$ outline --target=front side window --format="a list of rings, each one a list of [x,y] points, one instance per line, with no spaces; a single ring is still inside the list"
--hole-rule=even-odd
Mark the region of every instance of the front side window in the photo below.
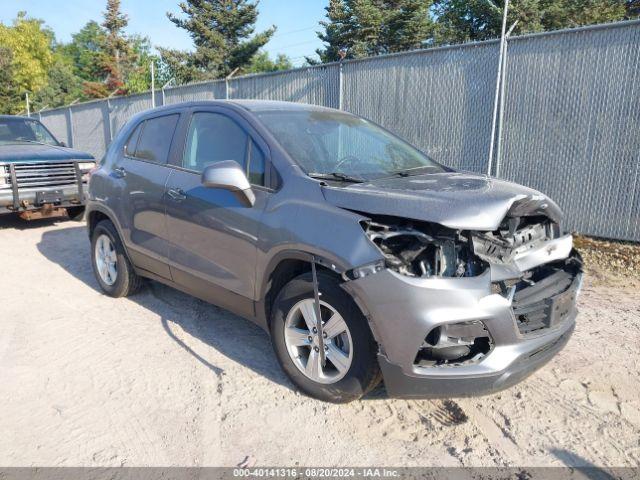
[[[0,118],[0,143],[41,143],[56,146],[60,144],[53,136],[39,121],[35,120],[20,118]]]
[[[143,124],[137,143],[134,157],[158,163],[166,163],[167,161],[172,139],[177,125],[179,114],[173,114],[146,120]]]
[[[183,161],[183,167],[200,172],[208,165],[225,160],[234,160],[242,166],[246,166],[248,134],[234,121],[225,115],[216,113],[200,112],[193,115],[189,128]]]
[[[337,173],[365,179],[373,179],[411,170],[422,173],[435,173],[446,171],[443,167],[418,150],[394,135],[364,119],[345,113],[326,110],[312,110],[308,111],[268,111],[256,113],[264,125],[269,130],[292,158],[310,175],[315,174],[329,175]]]

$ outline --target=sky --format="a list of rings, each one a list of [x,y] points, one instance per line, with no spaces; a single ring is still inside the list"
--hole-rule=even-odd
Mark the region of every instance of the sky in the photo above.
[[[278,53],[286,53],[297,66],[303,63],[305,55],[311,55],[322,45],[315,32],[319,30],[318,22],[325,17],[325,8],[329,0],[260,0],[256,31],[261,31],[273,25],[277,26],[277,31],[265,48],[273,58]],[[101,21],[107,0],[0,0],[0,23],[10,24],[19,11],[26,11],[28,16],[42,19],[55,33],[58,41],[67,42],[71,39],[71,35],[79,30],[90,20]],[[153,45],[181,49],[192,49],[191,39],[185,31],[177,28],[166,18],[166,12],[181,13],[178,4],[180,0],[122,0],[122,11],[129,16],[128,33],[137,33],[149,37]]]

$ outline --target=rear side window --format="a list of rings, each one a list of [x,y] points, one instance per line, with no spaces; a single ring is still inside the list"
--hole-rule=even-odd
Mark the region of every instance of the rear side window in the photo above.
[[[226,160],[233,160],[246,167],[248,135],[234,120],[222,114],[201,112],[193,115],[189,129],[183,162],[183,166],[191,170],[202,171],[207,165]]]
[[[166,163],[173,136],[175,131],[179,116],[178,113],[146,120],[142,125],[142,129],[136,146],[134,157],[158,163]]]

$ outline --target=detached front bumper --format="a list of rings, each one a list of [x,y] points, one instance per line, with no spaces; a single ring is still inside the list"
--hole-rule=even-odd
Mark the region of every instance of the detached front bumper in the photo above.
[[[395,397],[444,397],[486,394],[511,386],[541,367],[563,348],[574,330],[577,311],[574,300],[580,287],[582,275],[580,268],[565,276],[562,297],[556,304],[552,295],[541,302],[548,307],[549,315],[562,306],[562,311],[545,327],[531,331],[521,328],[513,294],[494,293],[490,268],[478,277],[450,278],[417,278],[404,276],[388,269],[345,283],[344,288],[351,293],[369,319],[374,335],[380,346],[379,361],[388,393]],[[422,365],[415,359],[430,331],[439,326],[471,321],[482,322],[491,337],[491,349],[481,360],[430,366]],[[548,292],[538,291],[537,298],[543,296]],[[571,262],[571,258],[559,262]]]

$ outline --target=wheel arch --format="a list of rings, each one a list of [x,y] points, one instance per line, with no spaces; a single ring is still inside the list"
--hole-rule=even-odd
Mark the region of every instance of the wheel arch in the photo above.
[[[103,206],[99,205],[92,205],[91,207],[87,207],[85,212],[87,227],[89,238],[91,240],[95,228],[101,221],[106,220],[110,221],[113,224],[121,242],[125,253],[129,261],[134,268],[136,268],[130,256],[119,224],[116,219],[115,215],[110,210]]]
[[[342,274],[347,268],[321,255],[303,250],[284,250],[273,256],[265,268],[258,286],[259,296],[256,307],[256,316],[259,323],[265,330],[270,331],[271,313],[274,300],[282,288],[291,280],[302,274],[310,272],[312,263],[316,264],[317,270],[325,272],[341,280]]]

